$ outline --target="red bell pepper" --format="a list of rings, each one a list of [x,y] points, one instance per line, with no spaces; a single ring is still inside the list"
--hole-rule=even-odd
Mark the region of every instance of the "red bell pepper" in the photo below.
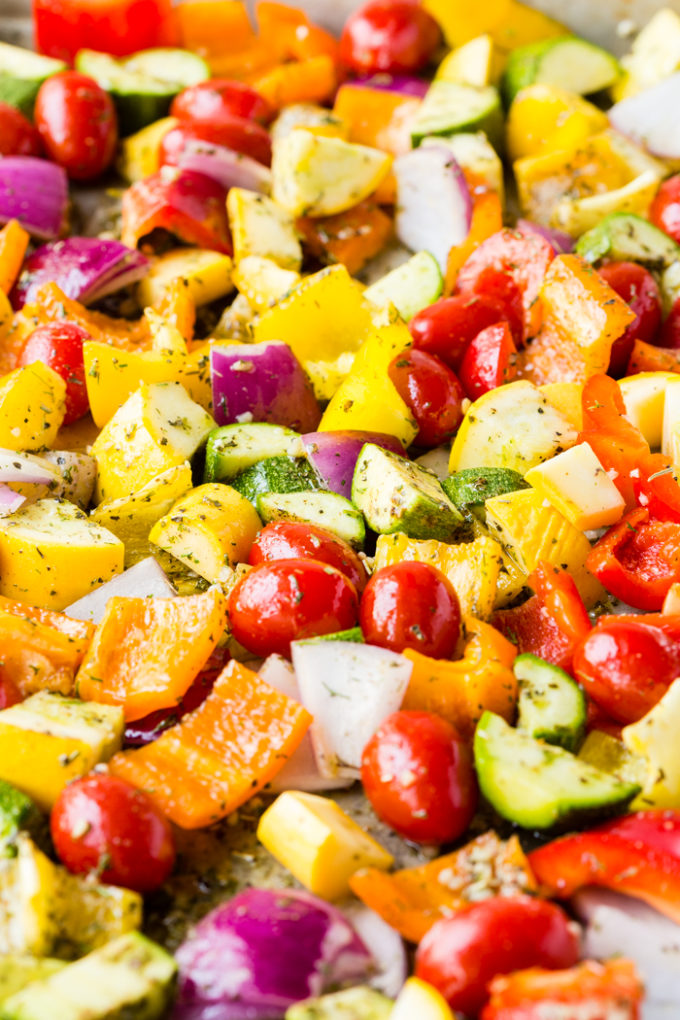
[[[458,374],[466,396],[473,401],[487,392],[515,378],[517,373],[516,364],[516,348],[507,322],[500,322],[484,328],[472,339],[466,348]]]
[[[529,652],[570,672],[575,648],[590,634],[591,626],[587,611],[573,579],[567,571],[541,561],[528,579],[536,594],[520,606],[507,610],[501,610],[494,615],[492,624],[517,646],[519,653]]]
[[[548,894],[564,899],[569,897],[582,887],[588,885],[603,886],[641,899],[680,924],[680,810],[658,809],[634,813],[604,824],[592,830],[564,837],[529,853],[529,863],[540,884]]]
[[[647,509],[651,518],[655,520],[680,522],[680,486],[677,480],[677,472],[669,458],[657,452],[642,459],[639,466],[639,476],[634,476],[633,485],[636,500],[639,505]]]
[[[588,442],[607,472],[612,472],[613,480],[626,502],[627,508],[635,507],[634,476],[630,475],[650,453],[649,446],[641,432],[625,418],[625,405],[618,383],[606,375],[597,374],[590,377],[584,385],[582,397],[583,427],[578,440]]]
[[[548,1017],[584,1016],[591,1020],[610,1020],[615,1016],[620,1020],[638,1020],[644,989],[631,960],[616,959],[603,963],[588,961],[567,970],[553,971],[533,968],[494,978],[490,986],[490,1000],[481,1013],[480,1020],[544,1020]]]
[[[587,567],[611,594],[635,608],[652,611],[661,610],[666,594],[673,583],[680,580],[680,523],[667,520],[650,520],[650,512],[643,507],[630,512],[595,544],[586,561]]]
[[[199,173],[166,167],[153,175],[134,184],[125,192],[122,203],[122,241],[132,248],[155,229],[164,229],[184,242],[231,255],[233,251],[226,210],[226,193],[224,188],[211,178]]]
[[[210,120],[181,121],[178,125],[166,132],[161,141],[159,158],[161,165],[177,165],[188,143],[196,140],[227,148],[256,160],[266,166],[271,164],[272,149],[270,136],[267,130],[253,120],[239,116],[223,114],[220,119]]]

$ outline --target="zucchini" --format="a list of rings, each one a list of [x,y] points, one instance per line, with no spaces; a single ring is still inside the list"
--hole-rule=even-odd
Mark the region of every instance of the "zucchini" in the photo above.
[[[442,487],[453,503],[464,513],[484,506],[486,499],[529,487],[520,473],[511,468],[495,467],[481,467],[477,468],[466,468],[452,474],[442,482]]]
[[[532,737],[562,747],[568,751],[575,752],[581,743],[585,729],[587,708],[584,692],[568,673],[530,653],[518,655],[513,664],[513,671],[519,683],[518,717],[517,728]]]
[[[285,1020],[388,1020],[393,1011],[393,1001],[374,989],[367,986],[356,986],[316,998],[306,999],[290,1007],[285,1014]]]
[[[272,493],[287,493],[319,490],[321,486],[317,475],[309,462],[304,458],[295,458],[287,456],[276,456],[258,462],[236,476],[230,483],[234,489],[256,506],[260,496]]]
[[[394,305],[402,319],[407,322],[418,312],[433,303],[441,296],[443,287],[443,277],[437,261],[428,251],[421,251],[412,256],[409,260],[391,271],[364,290],[364,297],[380,307]]]
[[[361,514],[350,501],[337,493],[322,490],[313,492],[271,493],[260,497],[257,502],[257,510],[264,523],[281,520],[299,521],[316,525],[333,533],[355,548],[362,548],[365,540],[365,524]]]
[[[495,148],[501,147],[503,135],[503,121],[498,90],[492,86],[479,87],[445,80],[435,80],[430,87],[415,118],[411,131],[412,143],[415,148],[428,135],[449,135],[461,132],[484,131]]]
[[[32,832],[40,828],[43,821],[43,817],[30,797],[6,781],[0,779],[0,858],[16,856],[16,837],[21,830],[28,830]]]
[[[349,642],[356,643],[365,643],[365,639],[361,628],[357,626],[343,631],[317,636],[313,638],[306,639],[296,642],[299,645],[324,641]]]
[[[611,86],[617,81],[621,73],[618,61],[607,51],[578,37],[566,35],[561,37],[549,39],[514,49],[509,55],[503,78],[503,90],[506,101],[510,103],[521,89],[536,83],[548,84],[585,95],[591,94]]]
[[[457,536],[463,524],[463,517],[447,496],[436,476],[426,469],[400,456],[368,442],[362,449],[356,464],[352,484],[352,501],[364,515],[369,526],[379,534],[404,533],[410,538],[437,539],[444,542],[451,541]]]
[[[40,55],[23,48],[0,42],[0,101],[16,107],[25,115],[31,119],[36,96],[41,85],[48,77],[67,69],[68,65],[62,61]]]
[[[579,238],[575,248],[576,253],[590,263],[597,263],[606,258],[621,261],[628,260],[638,262],[650,269],[662,271],[680,260],[680,246],[666,234],[647,220],[633,213],[615,212],[603,218],[598,224]]]
[[[500,716],[486,710],[477,726],[474,739],[474,759],[481,792],[494,809],[503,817],[527,829],[549,829],[557,824],[602,817],[603,813],[623,811],[640,790],[639,784],[627,782],[598,769],[560,747],[548,744],[512,728]]]
[[[304,453],[301,436],[292,430],[275,424],[263,423],[235,424],[214,429],[208,434],[206,449],[204,481],[230,481],[242,472],[258,462],[268,458],[281,456],[302,457]]]
[[[17,954],[13,953],[0,956],[0,1016],[3,1001],[23,988],[35,981],[42,980],[63,969],[67,964],[63,961],[47,957],[37,957],[26,954]]]

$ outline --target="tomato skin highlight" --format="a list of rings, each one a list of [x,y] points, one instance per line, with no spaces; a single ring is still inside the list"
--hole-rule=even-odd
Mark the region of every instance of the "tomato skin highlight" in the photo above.
[[[455,373],[437,357],[421,351],[410,349],[397,356],[390,364],[388,374],[399,394],[412,412],[419,430],[414,440],[415,445],[429,448],[442,444],[457,431],[463,418],[462,403],[465,393]]]
[[[173,99],[170,110],[170,115],[189,122],[206,121],[218,121],[225,117],[236,117],[267,124],[274,114],[265,99],[254,89],[240,81],[222,78],[213,78],[186,88]]]
[[[63,167],[71,178],[77,180],[88,180],[98,177],[109,167],[115,154],[118,134],[116,113],[112,99],[92,78],[74,71],[64,71],[51,76],[41,85],[36,99],[34,119],[48,156]]]
[[[608,374],[618,378],[626,374],[627,366],[636,339],[649,343],[654,344],[661,325],[661,297],[658,285],[650,272],[636,263],[621,261],[612,261],[601,266],[598,271],[608,284],[625,300],[637,318],[629,325],[623,335],[617,338],[612,346]]]
[[[250,157],[268,167],[271,163],[272,148],[269,134],[261,125],[252,120],[232,115],[224,115],[220,120],[184,122],[166,132],[161,142],[159,159],[161,165],[177,165],[188,141],[196,140],[223,146]]]
[[[649,217],[652,223],[671,237],[676,243],[680,243],[680,175],[676,174],[663,182],[659,188],[650,206]]]
[[[366,570],[360,558],[348,544],[330,532],[310,524],[280,521],[268,524],[260,532],[251,548],[248,562],[253,566],[266,562],[287,559],[313,559],[328,564],[343,573],[352,583],[359,593],[363,590],[367,581]]]
[[[468,345],[463,358],[459,373],[461,382],[466,395],[469,399],[474,401],[486,393],[514,379],[516,375],[515,359],[516,349],[509,326],[504,322],[484,328]]]
[[[441,844],[457,839],[468,827],[476,810],[478,794],[471,749],[451,724],[433,713],[422,711],[397,711],[385,720],[365,747],[362,757],[361,778],[365,793],[376,813],[384,822],[405,838],[424,844]]]
[[[359,618],[366,642],[398,652],[409,648],[435,658],[450,658],[454,654],[460,633],[461,612],[457,594],[445,575],[435,567],[425,563],[405,561],[379,569],[371,576],[361,599]]]
[[[507,320],[504,304],[495,298],[473,294],[459,294],[451,297],[441,298],[415,315],[410,321],[409,327],[414,343],[414,349],[436,356],[455,371],[459,369],[468,344],[486,327]]]
[[[38,132],[28,119],[16,108],[5,102],[0,102],[0,156],[22,155],[40,157],[43,151],[42,141]]]
[[[418,71],[429,62],[441,41],[441,30],[432,16],[412,0],[370,0],[347,18],[340,40],[340,60],[347,68],[364,73],[383,72],[393,73]]]
[[[66,383],[66,412],[63,423],[67,425],[83,417],[89,410],[83,355],[83,343],[91,339],[89,333],[79,324],[63,321],[41,325],[31,333],[25,342],[19,358],[19,365],[24,366],[40,361],[60,375]]]
[[[415,974],[439,990],[452,1008],[470,1016],[476,1016],[487,1000],[489,982],[496,976],[534,966],[550,969],[563,969],[573,966],[579,959],[579,940],[576,929],[562,909],[554,904],[529,896],[520,895],[511,897],[494,897],[474,904],[451,917],[437,922],[424,937],[417,950]]]
[[[357,625],[358,597],[352,582],[337,569],[319,561],[295,558],[263,563],[253,568],[232,590],[229,601],[229,617],[234,637],[248,650],[263,657],[276,652],[289,658],[291,641],[347,630]]]
[[[61,862],[74,874],[87,874],[96,871],[101,881],[143,892],[149,892],[159,887],[170,876],[175,860],[174,840],[170,824],[145,793],[120,778],[104,774],[92,774],[68,784],[62,791],[53,808],[50,822],[52,839]]]

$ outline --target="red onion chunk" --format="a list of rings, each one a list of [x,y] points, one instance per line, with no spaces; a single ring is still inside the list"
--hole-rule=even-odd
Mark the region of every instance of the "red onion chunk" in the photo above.
[[[574,240],[570,235],[562,231],[544,226],[525,219],[519,219],[517,222],[517,228],[524,232],[530,232],[542,237],[550,243],[556,255],[570,253],[574,250]]]
[[[388,73],[378,73],[373,75],[361,76],[344,84],[349,86],[356,85],[378,90],[394,92],[407,97],[424,98],[430,87],[431,83],[415,76],[407,75],[395,75]]]
[[[289,1006],[305,998],[320,995],[329,989],[364,982],[373,970],[373,958],[351,925],[338,909],[308,893],[290,889],[249,889],[213,910],[200,922],[176,953],[179,970],[179,992],[173,1020],[270,1020],[281,1017]]]
[[[8,516],[16,511],[22,506],[25,501],[25,497],[11,489],[8,485],[0,482],[0,517]]]
[[[291,349],[280,340],[248,345],[215,345],[211,351],[211,370],[214,416],[219,425],[249,422],[263,422],[277,424],[302,432],[316,428],[320,420],[321,412],[308,379],[300,363]]]
[[[350,498],[353,474],[360,451],[366,443],[371,443],[396,454],[404,455],[404,449],[400,441],[391,435],[365,431],[347,431],[313,432],[303,436],[303,445],[308,459],[321,478],[324,488]]]
[[[138,280],[146,274],[149,262],[143,254],[129,248],[120,241],[77,236],[47,243],[27,258],[24,269],[11,295],[14,307],[19,308],[35,299],[38,288],[46,282],[56,282],[67,297],[87,304]]]
[[[649,88],[622,100],[611,108],[608,115],[612,127],[649,150],[653,155],[669,159],[680,159],[680,119],[677,114],[680,103],[680,71]]]
[[[226,147],[197,139],[188,139],[176,161],[176,165],[183,169],[198,172],[212,178],[227,190],[232,187],[238,187],[268,195],[271,189],[271,171],[260,163],[248,156]]]
[[[68,182],[65,169],[47,160],[33,157],[10,156],[0,159],[0,225],[14,218],[35,238],[46,240],[58,237],[64,225],[66,211],[68,204]]]

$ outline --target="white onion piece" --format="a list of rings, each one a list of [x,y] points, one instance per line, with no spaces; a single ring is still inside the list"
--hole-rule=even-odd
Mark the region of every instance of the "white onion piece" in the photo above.
[[[447,147],[433,144],[416,149],[398,157],[393,164],[397,185],[396,234],[399,240],[414,252],[425,250],[430,252],[438,262],[441,270],[445,273],[450,249],[464,241],[469,232],[472,210],[472,202],[463,171]]]
[[[390,998],[396,998],[408,976],[408,961],[404,943],[399,934],[373,910],[358,902],[340,903],[340,908],[374,958],[378,972],[367,982],[374,988]]]
[[[613,106],[609,112],[609,119],[613,127],[627,137],[644,146],[654,155],[664,158],[676,159],[680,158],[680,119],[678,112],[680,105],[680,71],[663,80],[656,85],[621,101]]]
[[[353,782],[352,778],[334,777],[325,777],[320,774],[309,733],[306,733],[297,749],[271,782],[269,787],[272,792],[278,793],[287,790],[299,790],[305,792],[316,792],[349,787]],[[301,701],[299,688],[292,664],[280,655],[274,654],[268,657],[259,669],[260,676],[275,689],[297,702]]]
[[[0,517],[4,517],[10,515],[20,508],[25,501],[25,497],[20,494],[15,492],[4,483],[0,483]]]
[[[65,614],[76,619],[89,620],[98,623],[102,619],[109,599],[113,597],[144,597],[171,598],[176,596],[176,591],[159,565],[153,557],[147,557],[92,592],[73,603],[64,610]]]
[[[0,482],[11,483],[44,484],[48,485],[54,483],[57,477],[57,471],[42,459],[28,454],[16,452],[2,447],[0,451]]]

